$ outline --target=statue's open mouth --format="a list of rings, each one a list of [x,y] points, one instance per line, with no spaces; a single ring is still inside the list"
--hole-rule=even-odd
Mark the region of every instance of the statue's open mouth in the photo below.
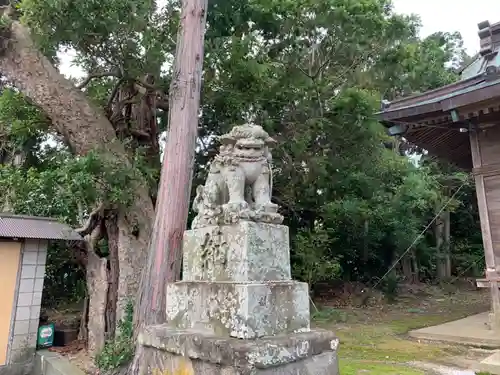
[[[252,150],[257,151],[262,150],[262,145],[237,145],[236,148],[242,150]]]
[[[260,140],[253,139],[249,139],[245,140],[241,139],[236,143],[236,147],[237,149],[248,150],[254,150],[258,151],[262,150],[264,146],[264,142]]]

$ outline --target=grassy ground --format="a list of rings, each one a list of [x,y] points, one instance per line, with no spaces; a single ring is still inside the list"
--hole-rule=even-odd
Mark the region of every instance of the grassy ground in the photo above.
[[[356,375],[361,374],[412,375],[425,374],[425,372],[406,365],[411,361],[423,361],[435,363],[454,364],[456,358],[469,355],[466,347],[416,341],[408,338],[405,334],[410,330],[443,323],[487,310],[489,305],[488,295],[479,291],[446,291],[436,288],[427,288],[415,295],[406,294],[394,304],[389,304],[379,301],[368,307],[335,309],[327,307],[327,301],[313,316],[316,326],[333,330],[337,333],[341,341],[339,355],[342,375]]]
[[[332,301],[324,298],[318,305],[319,313],[312,308],[314,325],[335,331],[341,340],[339,354],[341,375],[423,375],[429,373],[409,366],[407,362],[416,361],[457,365],[457,358],[475,359],[470,349],[460,346],[415,341],[409,338],[406,334],[410,330],[438,324],[457,319],[476,313],[487,311],[489,307],[489,299],[487,291],[458,290],[454,288],[418,287],[410,293],[406,288],[395,303],[388,304],[380,297],[376,296],[371,299],[369,305],[361,308],[352,306],[357,302],[344,303],[341,298],[336,298]],[[83,350],[75,354],[67,354],[75,364],[84,369],[92,368],[92,362]],[[65,321],[78,315],[67,309],[63,311],[49,311],[51,321]],[[332,306],[342,301],[342,308]]]

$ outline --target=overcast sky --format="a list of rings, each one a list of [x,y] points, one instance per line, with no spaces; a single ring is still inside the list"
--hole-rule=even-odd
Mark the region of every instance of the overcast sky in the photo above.
[[[396,12],[408,14],[418,14],[421,18],[423,26],[421,32],[421,36],[424,37],[437,31],[459,31],[462,35],[465,46],[471,55],[478,52],[479,44],[477,24],[482,21],[488,20],[492,23],[500,22],[500,0],[495,0],[393,0]],[[71,66],[72,55],[68,54],[62,58],[61,72],[66,75],[70,75],[76,78],[83,75],[80,69]]]
[[[419,15],[422,21],[422,29],[421,36],[424,37],[437,31],[460,31],[464,40],[464,44],[467,49],[469,54],[473,54],[479,51],[479,42],[477,24],[488,19],[492,23],[500,22],[500,1],[496,0],[393,0],[396,12],[410,14],[414,13]]]

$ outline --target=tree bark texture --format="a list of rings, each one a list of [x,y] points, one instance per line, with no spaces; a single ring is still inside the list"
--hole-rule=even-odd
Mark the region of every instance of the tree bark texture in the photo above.
[[[451,262],[449,248],[450,250],[450,212],[446,210],[441,212],[434,224],[434,231],[436,254],[436,258],[437,276],[441,281],[451,277]]]
[[[126,166],[131,164],[124,146],[117,138],[114,127],[106,117],[103,110],[93,105],[79,89],[61,75],[45,56],[36,48],[26,28],[17,21],[12,21],[7,30],[0,30],[3,38],[0,47],[0,71],[22,92],[46,113],[56,129],[65,139],[67,144],[75,155],[84,155],[93,150],[97,150],[103,157]],[[119,271],[116,295],[116,321],[124,317],[126,305],[130,299],[136,296],[139,288],[140,275],[145,266],[148,246],[154,214],[154,208],[147,187],[137,180],[133,201],[128,208],[117,208],[112,241],[118,252]],[[93,307],[89,306],[89,317]],[[90,296],[90,305],[92,305],[92,296]]]
[[[107,263],[106,259],[101,258],[91,249],[89,248],[87,268],[87,283],[89,296],[88,319],[87,327],[88,331],[87,342],[88,351],[91,353],[97,353],[103,348],[105,341],[105,313],[108,290],[107,269]]]
[[[182,255],[182,238],[186,227],[189,205],[198,125],[200,94],[206,19],[207,0],[183,0],[172,83],[170,87],[169,123],[156,209],[156,217],[149,250],[147,267],[144,272],[139,296],[136,306],[136,327],[166,322],[166,283],[175,281],[179,278]]]

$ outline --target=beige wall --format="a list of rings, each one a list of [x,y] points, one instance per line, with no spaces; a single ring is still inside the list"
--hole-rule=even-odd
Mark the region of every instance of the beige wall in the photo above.
[[[9,338],[12,316],[14,305],[14,300],[18,276],[18,272],[21,250],[21,243],[12,241],[0,241],[0,328],[0,366],[5,364],[6,360]]]

